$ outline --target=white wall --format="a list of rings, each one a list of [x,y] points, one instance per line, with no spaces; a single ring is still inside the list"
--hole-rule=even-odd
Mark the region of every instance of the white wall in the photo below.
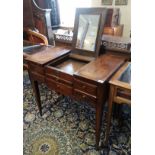
[[[120,24],[124,24],[123,36],[125,37],[129,37],[130,36],[131,24],[131,0],[128,0],[128,5],[116,5],[115,7],[115,0],[113,0],[113,4],[111,5],[102,5],[102,1],[101,3],[102,0],[91,0],[92,4],[91,2],[92,7],[113,7],[120,8]]]

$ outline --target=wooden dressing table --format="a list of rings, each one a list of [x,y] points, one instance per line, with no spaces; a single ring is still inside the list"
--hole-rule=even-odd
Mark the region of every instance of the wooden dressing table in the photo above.
[[[100,48],[102,30],[104,22],[103,23],[106,13],[106,9],[100,8],[91,8],[87,9],[81,9],[77,10],[76,14],[75,27],[74,25],[75,30],[73,42],[73,49],[69,49],[62,47],[43,46],[37,47],[32,48],[24,51],[26,53],[24,58],[27,62],[30,70],[28,70],[34,93],[35,93],[36,100],[41,116],[42,113],[38,83],[44,83],[51,89],[62,94],[69,96],[78,100],[86,101],[90,103],[96,110],[96,143],[97,149],[99,145],[101,124],[102,120],[103,108],[108,95],[108,81],[111,77],[124,63],[124,59],[119,57],[107,54],[98,57],[99,53],[99,46]],[[78,36],[79,22],[80,18],[94,20],[89,14],[97,15],[98,19],[98,24],[97,33],[94,40],[94,49],[88,50],[84,48],[79,48],[77,44]],[[85,39],[90,39],[86,37],[88,35],[85,35]],[[81,43],[85,45],[85,42]]]

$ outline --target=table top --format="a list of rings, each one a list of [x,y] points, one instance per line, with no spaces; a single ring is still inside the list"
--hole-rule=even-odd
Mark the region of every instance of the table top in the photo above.
[[[33,62],[38,64],[41,65],[47,64],[48,62],[57,58],[61,56],[70,52],[70,50],[66,48],[62,47],[57,47],[49,46],[42,45],[38,46],[35,46],[31,48],[27,49],[24,50],[24,58],[25,60]]]
[[[85,79],[87,79],[98,83],[103,83],[109,79],[117,70],[124,62],[124,59],[116,56],[115,55],[105,54],[104,54],[93,60],[82,67],[74,74],[77,77],[82,77]],[[41,45],[39,46],[34,46],[33,48],[29,48],[25,50],[24,51],[25,56],[25,60],[35,63],[39,65],[44,65],[55,59],[70,53],[70,50],[66,49],[63,47],[54,47]]]
[[[97,82],[103,83],[108,80],[119,67],[124,63],[124,59],[121,58],[113,55],[107,54],[105,54],[101,56],[87,64],[76,72],[76,76],[82,77],[93,80]]]

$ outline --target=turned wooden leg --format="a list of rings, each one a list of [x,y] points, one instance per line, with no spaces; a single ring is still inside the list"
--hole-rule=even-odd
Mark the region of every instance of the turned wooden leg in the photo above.
[[[33,80],[32,79],[31,77],[31,82],[33,90],[35,97],[38,107],[41,117],[42,115],[42,109],[41,105],[40,96],[38,84],[38,82]]]
[[[110,95],[109,93],[108,106],[107,121],[107,125],[106,129],[105,138],[104,146],[107,146],[108,144],[108,142],[110,130],[111,119],[112,111],[113,98],[115,90],[115,89],[113,85],[110,86],[110,92],[109,90]]]
[[[103,104],[99,103],[101,104],[97,104],[96,107],[96,148],[98,151],[99,147],[100,135],[102,122],[103,108]]]

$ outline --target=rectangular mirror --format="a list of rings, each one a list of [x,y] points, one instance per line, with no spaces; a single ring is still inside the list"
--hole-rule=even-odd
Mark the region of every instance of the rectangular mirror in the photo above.
[[[77,8],[76,11],[75,21],[74,26],[73,45],[73,53],[80,54],[78,55],[93,56],[98,56],[101,42],[101,38],[104,25],[106,16],[107,10],[106,8]]]
[[[98,29],[98,28],[100,17],[99,15],[80,15],[79,18],[78,33],[77,35],[76,48],[80,49],[84,49],[86,50],[93,51],[94,53],[95,49],[96,40]]]

